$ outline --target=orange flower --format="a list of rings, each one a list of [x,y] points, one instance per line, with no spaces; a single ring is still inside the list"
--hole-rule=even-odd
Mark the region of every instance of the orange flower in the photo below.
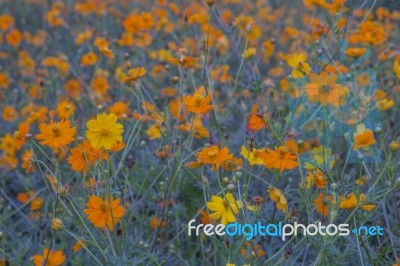
[[[254,245],[254,247],[253,248],[249,242],[246,242],[245,241],[243,249],[242,247],[240,251],[243,258],[248,259],[254,259],[255,257],[262,258],[266,253],[262,248],[262,246],[260,245]]]
[[[12,106],[6,106],[3,110],[2,116],[3,114],[3,119],[8,122],[14,121],[18,117],[18,113],[16,109]]]
[[[8,14],[4,14],[0,15],[0,30],[5,31],[15,24],[14,18],[10,15]]]
[[[376,143],[375,138],[373,133],[370,129],[366,129],[364,124],[361,124],[357,126],[357,130],[354,134],[354,142],[353,149],[356,150],[363,149],[367,150],[369,147],[370,146],[375,144]]]
[[[61,265],[65,262],[66,258],[66,256],[64,255],[62,250],[57,250],[53,252],[54,251],[45,248],[43,251],[42,255],[34,255],[33,258],[33,262],[35,266],[57,266]]]
[[[74,141],[74,137],[76,133],[76,128],[70,126],[70,122],[67,120],[63,121],[57,122],[52,121],[48,124],[42,123],[39,126],[40,134],[36,134],[36,139],[40,140],[40,144],[48,146],[54,148],[58,148],[66,145]]]
[[[275,151],[267,148],[266,147],[265,152],[260,153],[259,156],[264,162],[265,167],[268,168],[279,169],[280,173],[281,173],[286,169],[292,169],[298,167],[297,156],[289,151],[287,147],[283,146],[278,146],[280,147],[275,147]]]
[[[211,100],[211,96],[209,95],[204,97],[199,91],[196,91],[193,96],[189,95],[183,97],[183,101],[188,111],[191,112],[199,114],[205,114],[211,110],[213,109],[213,105],[210,105]]]
[[[347,198],[341,197],[340,199],[340,203],[339,208],[342,209],[353,209],[357,207],[358,206],[363,210],[369,211],[373,210],[376,206],[377,205],[371,204],[365,204],[366,202],[366,197],[364,193],[361,193],[358,197],[355,193],[351,193]]]
[[[60,119],[67,119],[75,113],[75,106],[72,102],[66,101],[63,101],[59,102],[56,109],[57,115]]]
[[[327,106],[328,104],[332,104],[333,106],[338,107],[340,102],[339,101],[348,91],[348,89],[339,85],[335,83],[336,81],[336,75],[329,75],[325,72],[321,72],[320,77],[313,73],[310,74],[310,78],[311,82],[305,86],[306,94],[307,92],[310,102],[320,102],[323,106]]]
[[[256,132],[264,128],[267,128],[268,126],[267,122],[264,115],[260,113],[250,113],[248,116],[247,122],[246,129],[251,131]]]
[[[334,201],[334,199],[332,195],[324,194],[325,193],[320,193],[318,197],[314,200],[314,204],[317,212],[325,216],[327,216],[329,213],[329,202],[333,203]]]
[[[18,29],[13,29],[7,33],[5,37],[8,44],[15,48],[16,48],[19,46],[23,39],[23,35],[21,33]]]
[[[307,174],[306,178],[307,188],[311,188],[314,184],[320,189],[324,189],[326,187],[327,181],[324,174],[320,171],[318,170],[316,171],[308,171]]]
[[[7,89],[9,87],[10,83],[9,77],[7,73],[3,72],[0,72],[0,89]]]
[[[88,66],[96,64],[98,60],[98,56],[94,52],[90,52],[88,53],[83,55],[81,59],[80,65],[83,66]]]
[[[33,164],[32,165],[33,154],[33,150],[26,150],[23,155],[22,158],[23,162],[22,164],[22,168],[25,169],[26,173],[34,172],[35,168]]]
[[[94,79],[92,85],[93,88],[97,93],[101,95],[105,94],[108,90],[109,89],[109,85],[107,79],[102,75],[97,75]]]
[[[162,228],[166,226],[166,221],[162,220],[157,217],[153,217],[151,221],[150,222],[150,227],[154,230],[158,227]]]
[[[41,197],[35,197],[31,202],[30,206],[32,211],[36,211],[40,209],[43,205],[44,201]]]
[[[89,165],[93,165],[98,157],[97,154],[101,153],[101,151],[102,150],[93,148],[89,141],[85,140],[83,144],[77,144],[79,145],[75,148],[71,148],[70,153],[71,151],[71,154],[68,158],[68,162],[71,166],[72,170],[76,171],[80,171],[84,173],[87,173]]]
[[[100,48],[99,49],[102,54],[107,57],[111,59],[114,59],[115,57],[113,52],[109,47],[105,46],[100,46]]]
[[[361,56],[365,53],[367,49],[365,48],[348,48],[345,50],[345,54],[350,57],[355,58],[357,58]]]
[[[118,101],[108,108],[108,112],[111,114],[112,113],[116,115],[117,115],[118,118],[122,118],[123,115],[128,115],[130,112],[128,104],[124,102],[120,101]]]
[[[364,43],[374,45],[378,45],[383,43],[387,38],[386,32],[384,27],[381,25],[370,20],[366,20],[359,26],[356,33],[348,38],[348,42],[351,43]]]
[[[75,39],[75,43],[78,45],[81,45],[91,39],[93,35],[93,30],[89,29],[86,30],[81,32],[80,32]]]
[[[14,155],[16,151],[17,148],[16,143],[12,135],[8,133],[3,137],[1,138],[0,143],[0,148],[5,154],[10,155]]]
[[[140,67],[138,68],[134,68],[129,70],[128,75],[125,79],[125,82],[132,82],[132,83],[138,80],[139,78],[145,76],[147,72],[145,68],[144,67]]]
[[[0,157],[0,166],[5,167],[10,170],[14,169],[18,165],[18,161],[15,157],[14,155],[4,154],[4,155]]]
[[[88,215],[89,220],[95,227],[100,228],[106,229],[108,227],[109,230],[113,230],[115,224],[119,222],[119,221],[125,212],[125,208],[120,205],[120,198],[115,199],[107,199],[103,200],[103,199],[97,196],[90,196],[89,201],[86,205],[87,209],[84,209],[84,213]]]
[[[17,130],[14,134],[14,138],[17,148],[20,149],[25,142],[27,134],[29,133],[29,124],[24,122],[23,122],[19,124],[18,132]]]
[[[75,253],[79,251],[83,248],[84,248],[86,244],[85,243],[83,240],[77,240],[73,246],[72,249]]]
[[[171,64],[181,66],[179,67],[186,68],[194,68],[197,64],[199,60],[199,58],[195,57],[182,56],[179,58],[169,58],[168,60]]]
[[[221,163],[232,158],[234,156],[233,155],[229,153],[229,149],[227,148],[226,147],[220,150],[219,147],[214,145],[215,146],[207,147],[203,148],[202,151],[201,151],[197,153],[197,157],[198,161],[204,164],[208,164],[215,165],[218,167]]]
[[[78,80],[74,79],[70,79],[72,80],[69,80],[65,83],[64,88],[68,96],[76,100],[79,96],[82,90],[82,88]]]

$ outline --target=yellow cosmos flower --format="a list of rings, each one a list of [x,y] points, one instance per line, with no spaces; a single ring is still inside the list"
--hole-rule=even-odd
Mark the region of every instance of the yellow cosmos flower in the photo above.
[[[242,53],[242,57],[245,59],[247,59],[255,55],[256,53],[256,48],[249,48]]]
[[[86,132],[86,136],[94,148],[104,148],[110,150],[113,146],[122,141],[122,134],[124,130],[122,124],[117,123],[117,116],[114,114],[108,114],[110,115],[104,113],[97,115],[96,119],[89,120],[86,125],[88,129]]]
[[[236,201],[231,193],[227,193],[225,197],[225,198],[220,197],[215,195],[211,197],[211,201],[207,202],[207,206],[209,210],[214,211],[209,217],[213,219],[221,219],[221,223],[225,225],[236,221],[235,214],[237,214],[238,213],[240,208],[242,208],[242,204],[241,201]]]
[[[341,197],[340,198],[340,204],[339,208],[342,209],[353,209],[359,206],[361,210],[369,211],[373,210],[376,206],[375,204],[366,204],[367,201],[366,196],[364,193],[359,194],[358,197],[355,193],[351,193],[347,198]]]
[[[274,187],[270,186],[269,185],[268,191],[270,199],[276,203],[276,208],[281,210],[282,212],[286,212],[287,210],[287,200],[282,191]]]
[[[318,166],[319,167],[323,168],[332,169],[335,163],[335,159],[330,148],[321,146],[317,148],[315,148],[311,151],[312,153],[312,158],[311,162],[306,162],[304,166],[307,170],[319,170]]]
[[[287,60],[288,65],[293,68],[292,69],[292,74],[293,78],[297,79],[298,78],[303,78],[311,72],[311,66],[306,62],[307,56],[305,53],[296,53],[288,55]]]
[[[263,158],[262,160],[259,156],[260,152],[262,152],[262,149],[253,149],[253,151],[249,150],[243,145],[241,149],[241,155],[248,161],[250,165],[263,165],[264,163]]]
[[[161,129],[160,125],[154,124],[150,126],[150,128],[145,131],[146,135],[148,136],[150,140],[158,139],[161,138]]]

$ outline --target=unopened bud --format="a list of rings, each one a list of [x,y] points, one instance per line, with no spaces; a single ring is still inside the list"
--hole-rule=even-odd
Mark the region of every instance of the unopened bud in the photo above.
[[[207,0],[207,4],[210,8],[215,4],[215,0]]]
[[[55,219],[52,219],[51,224],[51,229],[54,231],[59,231],[63,229],[64,225],[62,220],[57,218],[53,218]]]
[[[237,173],[236,171],[234,175],[236,179],[241,179],[243,177],[243,173],[239,171],[237,171]]]
[[[391,152],[396,153],[400,148],[400,142],[398,141],[393,141],[389,144],[389,148]]]
[[[68,189],[64,188],[66,187],[60,186],[59,186],[57,190],[58,195],[60,195],[62,197],[66,197],[68,193]]]
[[[179,81],[179,77],[177,76],[173,76],[171,79],[174,84],[178,83]]]

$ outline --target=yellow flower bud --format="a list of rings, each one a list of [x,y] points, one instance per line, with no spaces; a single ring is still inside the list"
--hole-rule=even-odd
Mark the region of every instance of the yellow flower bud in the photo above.
[[[398,141],[392,141],[389,145],[389,147],[391,151],[391,152],[396,153],[400,148],[400,142]]]
[[[63,229],[64,225],[62,220],[57,218],[53,218],[55,219],[52,219],[51,224],[51,229],[55,231],[59,231]]]

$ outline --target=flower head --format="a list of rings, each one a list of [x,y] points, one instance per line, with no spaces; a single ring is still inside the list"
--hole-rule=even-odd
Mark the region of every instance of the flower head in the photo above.
[[[227,193],[224,198],[215,195],[211,197],[211,201],[207,202],[207,205],[206,203],[208,209],[214,212],[208,216],[212,219],[221,219],[221,223],[225,225],[236,221],[235,214],[237,214],[238,213],[240,208],[242,208],[242,204],[241,201],[236,201],[231,193]]]
[[[324,194],[325,193],[320,193],[318,197],[314,200],[314,204],[317,212],[325,216],[327,216],[329,213],[329,202],[333,203],[334,199],[332,195]]]
[[[80,171],[84,173],[87,173],[89,166],[94,164],[96,160],[97,159],[104,158],[104,156],[101,150],[93,147],[88,140],[84,140],[83,144],[78,144],[78,146],[69,150],[71,154],[68,158],[68,162],[71,166],[72,170],[76,171]]]
[[[268,126],[267,122],[264,115],[260,113],[250,113],[248,116],[247,122],[246,129],[251,131],[256,132],[264,128],[267,128]]]
[[[263,159],[259,156],[263,151],[262,149],[257,149],[247,150],[247,148],[243,145],[241,149],[241,155],[247,160],[248,160],[250,165],[263,165],[264,163]]]
[[[168,60],[171,64],[181,66],[179,67],[186,68],[195,68],[199,60],[200,59],[196,57],[182,56],[179,58],[169,58]]]
[[[287,200],[285,196],[283,195],[282,191],[274,187],[270,186],[269,185],[268,191],[270,199],[276,203],[276,208],[282,210],[280,211],[286,212],[287,210]]]
[[[108,114],[110,115],[104,113],[97,115],[96,119],[89,120],[86,125],[88,129],[86,132],[86,136],[94,148],[104,148],[110,150],[113,146],[122,141],[122,134],[124,130],[122,124],[117,123],[117,116],[114,114]]]
[[[86,205],[86,209],[84,209],[84,213],[88,215],[89,221],[93,223],[94,226],[100,228],[104,228],[104,230],[107,226],[109,230],[113,230],[115,224],[117,224],[125,212],[125,208],[120,205],[120,198],[114,199],[107,199],[103,200],[101,197],[95,196],[90,196],[89,201]]]
[[[35,266],[57,266],[61,265],[65,262],[66,258],[62,250],[57,250],[53,252],[54,251],[45,248],[43,251],[42,255],[34,255],[32,259]],[[46,262],[45,264],[43,263]]]
[[[111,59],[115,59],[113,58],[115,57],[113,51],[107,46],[100,46],[99,49],[102,54],[107,57]]]
[[[23,163],[22,164],[22,168],[24,168],[26,172],[27,173],[34,172],[35,168],[34,164],[32,163],[33,157],[34,155],[33,150],[29,149],[31,150],[26,150],[23,155],[22,158]]]
[[[310,78],[311,82],[305,86],[305,89],[310,101],[313,102],[320,102],[324,107],[330,104],[336,107],[338,107],[340,103],[341,98],[348,93],[348,89],[340,85],[336,84],[336,75],[329,75],[325,72],[322,72],[319,76],[313,73],[310,74]]]
[[[24,143],[25,143],[26,137],[26,136],[29,132],[29,124],[23,122],[19,124],[18,132],[17,130],[14,134],[14,138],[17,148],[21,148]]]
[[[127,76],[125,80],[127,82],[134,82],[145,75],[146,75],[146,69],[144,67],[140,67],[138,68],[134,68],[130,69]]]
[[[69,120],[63,120],[65,121],[56,122],[52,121],[48,124],[43,123],[39,125],[40,134],[35,135],[36,139],[40,140],[40,144],[48,146],[52,148],[58,148],[62,146],[68,145],[70,143],[74,141],[74,137],[76,133],[76,128],[70,126]]]
[[[279,169],[280,173],[281,173],[286,169],[292,169],[298,167],[297,156],[289,151],[287,147],[283,146],[278,146],[280,147],[275,147],[275,150],[273,150],[266,148],[264,153],[263,151],[259,156],[264,162],[265,167],[268,168]]]
[[[355,58],[357,58],[363,55],[367,50],[366,48],[348,48],[345,50],[345,54],[350,57]]]
[[[227,148],[226,147],[220,150],[219,147],[214,145],[215,146],[207,147],[203,148],[202,151],[201,151],[197,153],[197,157],[198,161],[204,164],[209,164],[218,166],[223,162],[232,158],[234,156],[233,155],[229,153],[229,149]]]
[[[375,138],[373,133],[370,129],[366,129],[364,124],[361,124],[357,126],[357,130],[355,134],[354,132],[354,144],[353,148],[354,150],[365,149],[369,149],[369,146],[373,145],[376,143]]]
[[[199,114],[205,114],[209,112],[209,111],[213,109],[213,105],[210,105],[211,99],[211,95],[203,96],[200,92],[196,91],[193,96],[189,95],[183,97],[183,101],[188,111],[191,112]]]
[[[339,208],[342,209],[353,209],[357,207],[358,206],[363,210],[369,211],[373,210],[376,206],[373,204],[366,204],[366,197],[364,193],[359,194],[358,197],[355,193],[351,193],[347,198],[341,197],[340,202]]]
[[[307,56],[305,53],[293,53],[295,54],[288,55],[287,60],[288,65],[293,68],[292,73],[293,78],[302,78],[309,74],[311,71],[311,66],[306,62]]]

